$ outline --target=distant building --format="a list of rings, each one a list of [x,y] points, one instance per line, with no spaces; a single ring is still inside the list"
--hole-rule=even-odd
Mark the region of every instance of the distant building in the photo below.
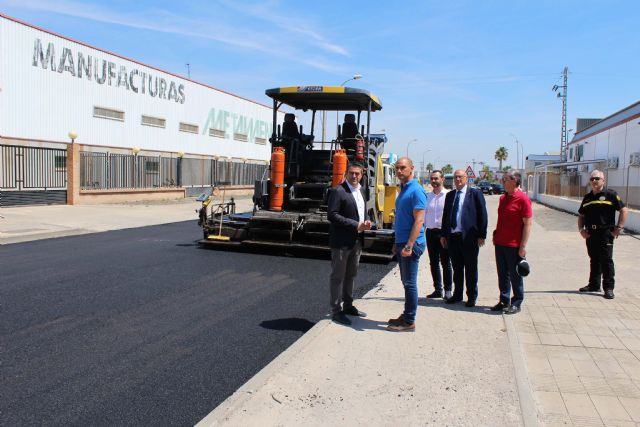
[[[586,183],[588,173],[596,168],[601,170],[605,173],[608,187],[613,188],[632,203],[636,205],[640,204],[640,101],[602,119],[594,122],[578,131],[568,145],[568,155],[567,162],[591,162],[586,165],[577,165],[577,171],[581,178],[581,183]],[[578,119],[579,124],[582,119]]]

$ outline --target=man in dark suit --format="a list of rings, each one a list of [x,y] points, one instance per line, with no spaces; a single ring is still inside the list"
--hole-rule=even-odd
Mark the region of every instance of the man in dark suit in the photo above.
[[[364,169],[361,163],[350,162],[347,169],[346,180],[330,192],[327,217],[330,222],[330,244],[332,259],[332,272],[330,278],[330,303],[332,311],[332,320],[341,324],[348,325],[352,323],[346,315],[359,316],[366,315],[358,310],[353,305],[353,283],[357,273],[362,247],[363,232],[371,228],[371,222],[366,217],[366,209],[365,194],[360,184]]]
[[[447,193],[442,221],[442,233],[441,242],[444,248],[448,248],[453,267],[453,279],[455,286],[453,296],[445,301],[450,304],[462,301],[465,279],[467,288],[467,307],[474,307],[478,294],[478,266],[477,266],[479,250],[485,243],[488,219],[485,200],[481,190],[469,187],[467,183],[467,176],[464,170],[455,170],[454,175],[455,190]]]

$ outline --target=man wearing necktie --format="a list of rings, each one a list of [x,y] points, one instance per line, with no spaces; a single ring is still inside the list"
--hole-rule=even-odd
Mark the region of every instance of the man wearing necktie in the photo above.
[[[459,169],[454,172],[454,183],[456,190],[447,192],[442,221],[441,240],[442,246],[448,249],[453,267],[454,292],[452,297],[446,300],[449,305],[462,301],[465,281],[467,289],[467,307],[474,307],[478,296],[478,269],[477,265],[478,261],[479,248],[485,244],[487,229],[488,218],[485,201],[482,191],[476,188],[472,188],[467,185],[467,176],[464,170]]]

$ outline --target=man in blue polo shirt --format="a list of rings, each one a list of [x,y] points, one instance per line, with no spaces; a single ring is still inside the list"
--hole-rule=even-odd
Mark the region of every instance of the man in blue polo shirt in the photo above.
[[[415,331],[415,319],[418,302],[417,279],[419,260],[425,250],[424,221],[424,214],[427,199],[426,194],[418,181],[414,180],[413,174],[414,168],[412,161],[407,157],[401,157],[395,164],[396,175],[401,183],[401,190],[396,199],[395,214],[395,243],[394,250],[397,255],[402,282],[405,290],[405,306],[403,314],[397,318],[389,320],[388,330],[400,332],[410,332]]]

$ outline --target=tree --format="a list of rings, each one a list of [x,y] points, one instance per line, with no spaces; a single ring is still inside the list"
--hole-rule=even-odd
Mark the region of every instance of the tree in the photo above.
[[[426,168],[427,172],[431,173],[432,170],[433,172],[434,167],[432,163],[427,163]]]
[[[491,181],[493,180],[493,173],[490,169],[488,165],[484,165],[482,169],[482,171],[484,174],[486,180]]]
[[[512,167],[511,165],[510,165],[508,165],[506,166],[501,170],[505,172],[513,168]]]
[[[508,158],[508,150],[506,147],[502,146],[496,150],[494,158],[499,161],[499,170],[503,170],[502,163],[504,161]]]
[[[453,168],[451,164],[446,164],[446,165],[441,168],[443,169],[441,169],[444,174],[451,173],[453,172]]]

